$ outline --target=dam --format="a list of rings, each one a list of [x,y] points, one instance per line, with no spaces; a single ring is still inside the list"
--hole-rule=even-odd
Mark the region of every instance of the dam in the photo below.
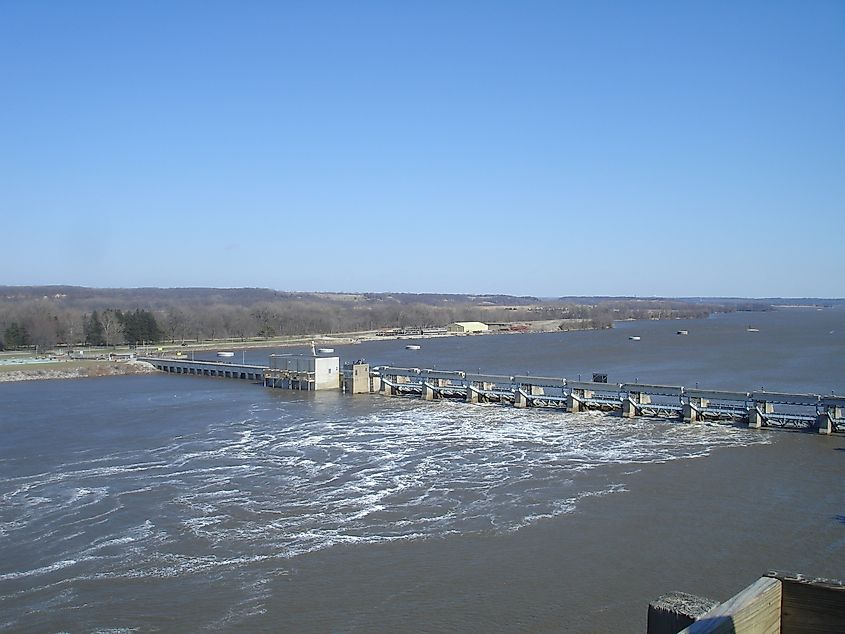
[[[423,400],[456,399],[472,403],[495,403],[508,404],[518,408],[533,407],[551,408],[569,412],[598,411],[618,412],[625,418],[644,416],[677,419],[690,423],[705,421],[730,421],[747,423],[749,428],[773,427],[814,429],[823,434],[845,431],[845,396],[760,391],[750,392],[711,390],[679,386],[633,383],[608,383],[604,380],[584,381],[553,377],[488,375],[473,373],[412,368],[379,367],[370,372],[370,391],[389,396],[417,396]],[[606,379],[605,375],[596,375],[593,379]]]
[[[361,361],[340,365],[338,357],[324,357],[313,355],[271,355],[267,366],[260,365],[154,357],[140,357],[161,371],[181,375],[239,379],[259,383],[265,387],[310,391],[323,390],[340,390],[348,394],[378,394],[389,397],[415,397],[425,401],[456,400],[474,404],[493,403],[520,408],[543,408],[569,412],[601,411],[618,413],[622,418],[655,417],[678,420],[688,423],[719,421],[745,424],[750,428],[782,428],[814,430],[821,434],[845,433],[845,396],[765,391],[743,392],[640,383],[608,383],[606,375],[595,374],[592,381],[527,375],[501,375],[430,369],[368,365]]]
[[[138,357],[140,361],[146,362],[163,372],[182,375],[238,379],[261,383],[266,387],[311,391],[327,389],[340,389],[339,357],[322,357],[314,355],[296,355],[274,354],[269,356],[269,365],[263,365],[162,357]]]

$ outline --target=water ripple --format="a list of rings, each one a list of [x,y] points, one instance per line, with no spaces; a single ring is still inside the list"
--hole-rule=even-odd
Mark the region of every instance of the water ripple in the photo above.
[[[142,450],[111,453],[65,464],[60,470],[4,479],[0,485],[0,535],[6,544],[0,566],[0,607],[24,596],[55,587],[54,601],[73,603],[72,584],[81,580],[175,578],[275,562],[277,568],[290,558],[335,545],[432,538],[479,532],[506,532],[574,510],[585,497],[625,491],[622,484],[590,475],[607,464],[642,464],[703,456],[716,447],[768,441],[766,436],[723,425],[687,425],[643,419],[624,420],[597,414],[567,414],[458,404],[391,401],[382,408],[358,417],[335,416],[333,421],[302,417],[308,407],[297,407],[298,417],[283,409],[252,408],[241,421],[211,421],[204,432],[178,436]],[[256,577],[244,581],[245,613],[261,613],[264,593]],[[234,613],[221,616],[221,624],[237,618]]]

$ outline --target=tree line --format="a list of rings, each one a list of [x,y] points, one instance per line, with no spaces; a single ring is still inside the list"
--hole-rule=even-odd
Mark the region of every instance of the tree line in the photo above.
[[[31,314],[29,319],[25,316],[18,321],[11,321],[2,331],[0,349],[18,349],[30,347],[50,348],[60,344],[67,345],[85,344],[95,346],[111,346],[128,343],[133,344],[162,341],[164,334],[151,310],[137,309],[133,311],[107,310],[99,314],[96,310],[81,317],[81,323],[71,324],[71,320],[79,322],[74,315],[53,315],[45,320]],[[78,337],[73,336],[73,332],[80,333]]]
[[[132,295],[123,288],[120,294],[110,296],[104,289],[88,300],[76,297],[71,301],[60,293],[38,297],[0,296],[0,348],[10,349],[37,346],[42,350],[61,345],[113,345],[184,341],[206,341],[292,335],[326,334],[397,328],[442,326],[455,321],[479,321],[487,323],[563,319],[581,319],[592,327],[609,327],[613,320],[685,317],[704,317],[716,311],[731,311],[732,306],[675,300],[626,300],[540,301],[526,304],[526,298],[516,298],[508,305],[504,296],[416,296],[427,301],[410,302],[412,296],[404,295],[399,299],[386,294],[344,295],[300,293],[271,300],[240,304],[231,302],[224,293],[206,294],[209,303],[199,302],[199,288],[184,303],[171,294],[153,293],[154,305],[131,305]],[[266,294],[252,292],[247,296],[265,298]]]

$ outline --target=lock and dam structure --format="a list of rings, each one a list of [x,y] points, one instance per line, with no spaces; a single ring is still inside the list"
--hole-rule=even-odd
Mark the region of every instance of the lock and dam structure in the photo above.
[[[248,380],[267,387],[310,391],[332,389],[351,394],[378,394],[389,397],[415,397],[426,401],[453,400],[471,403],[493,403],[520,408],[542,408],[568,412],[602,411],[619,413],[623,418],[655,417],[693,423],[708,421],[722,421],[757,429],[769,427],[815,430],[822,434],[845,433],[845,396],[764,391],[747,392],[688,388],[683,386],[636,383],[606,383],[603,375],[594,375],[598,380],[586,381],[528,375],[514,376],[428,369],[381,366],[372,367],[364,362],[347,363],[340,367],[339,358],[302,355],[272,355],[268,366],[208,361],[152,357],[139,357],[161,371],[175,374]]]

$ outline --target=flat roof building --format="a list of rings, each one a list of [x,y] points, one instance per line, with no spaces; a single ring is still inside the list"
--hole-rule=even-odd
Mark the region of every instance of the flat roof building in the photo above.
[[[485,332],[489,330],[488,325],[484,323],[473,321],[467,322],[455,322],[447,326],[447,332],[454,334],[463,334]]]
[[[271,354],[270,359],[270,366],[265,373],[265,384],[292,389],[310,390],[338,389],[340,385],[339,356],[326,357],[286,354]]]

